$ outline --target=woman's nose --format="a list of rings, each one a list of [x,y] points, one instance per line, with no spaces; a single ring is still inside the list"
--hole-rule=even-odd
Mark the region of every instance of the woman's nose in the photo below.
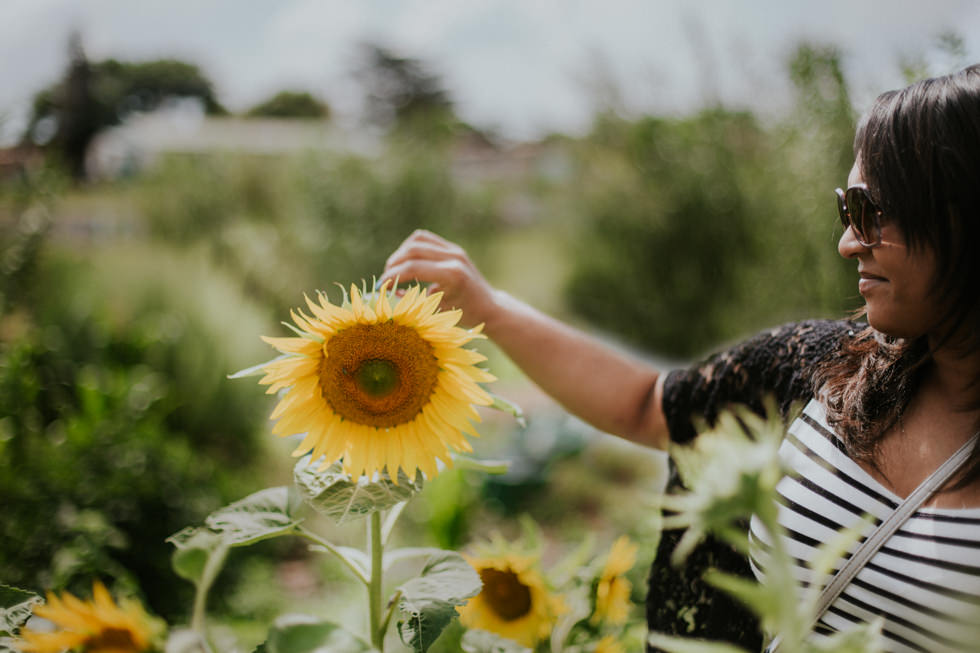
[[[838,243],[838,251],[841,256],[847,259],[855,258],[867,249],[858,240],[855,236],[852,228],[848,227],[842,235]]]

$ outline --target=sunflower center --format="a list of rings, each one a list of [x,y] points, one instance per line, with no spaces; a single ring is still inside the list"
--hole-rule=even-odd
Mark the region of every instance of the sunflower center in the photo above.
[[[530,612],[532,605],[530,589],[520,581],[517,575],[510,570],[504,571],[491,568],[480,570],[480,576],[483,583],[482,595],[493,611],[504,621],[511,621],[521,618]]]
[[[389,321],[381,324],[358,324],[339,331],[324,344],[325,354],[320,371],[320,389],[324,398],[336,414],[349,421],[379,428],[388,428],[412,421],[429,401],[439,373],[439,366],[432,347],[415,329]]]
[[[103,651],[110,651],[115,652],[122,651],[138,653],[139,648],[134,640],[132,633],[126,629],[109,627],[102,630],[95,636],[89,639],[86,643],[86,650],[95,653],[99,653]]]
[[[399,384],[398,370],[393,363],[387,360],[373,359],[362,362],[356,372],[356,381],[362,390],[373,397],[384,397],[396,389]]]

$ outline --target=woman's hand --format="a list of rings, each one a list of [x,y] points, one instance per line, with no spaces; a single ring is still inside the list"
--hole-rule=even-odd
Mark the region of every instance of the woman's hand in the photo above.
[[[661,407],[662,389],[659,372],[642,362],[542,313],[500,290],[494,289],[480,273],[462,248],[428,231],[417,230],[389,257],[381,279],[417,280],[430,283],[433,291],[443,291],[443,308],[462,308],[465,326],[484,323],[487,335],[536,383],[570,411],[602,430],[661,449],[667,446],[667,430]]]
[[[431,232],[424,230],[416,230],[405,240],[387,260],[381,281],[398,278],[401,282],[415,280],[430,283],[430,292],[443,291],[442,309],[458,308],[463,311],[463,322],[467,326],[491,322],[495,309],[495,291],[472,262],[463,248]]]

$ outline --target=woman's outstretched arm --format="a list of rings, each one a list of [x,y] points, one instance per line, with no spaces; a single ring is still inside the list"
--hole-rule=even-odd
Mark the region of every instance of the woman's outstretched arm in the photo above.
[[[462,248],[430,232],[419,230],[406,239],[388,259],[382,279],[418,280],[432,284],[432,291],[443,291],[443,308],[461,308],[468,326],[484,322],[486,334],[540,387],[571,412],[599,429],[648,446],[665,449],[669,440],[661,404],[663,375],[653,367],[607,345],[533,308],[502,291],[491,287]]]

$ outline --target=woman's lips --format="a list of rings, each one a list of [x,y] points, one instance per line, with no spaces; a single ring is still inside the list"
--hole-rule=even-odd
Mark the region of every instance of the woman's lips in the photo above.
[[[877,286],[883,283],[887,283],[887,278],[882,277],[865,272],[860,272],[860,277],[858,286],[859,288],[859,292],[863,295]]]

